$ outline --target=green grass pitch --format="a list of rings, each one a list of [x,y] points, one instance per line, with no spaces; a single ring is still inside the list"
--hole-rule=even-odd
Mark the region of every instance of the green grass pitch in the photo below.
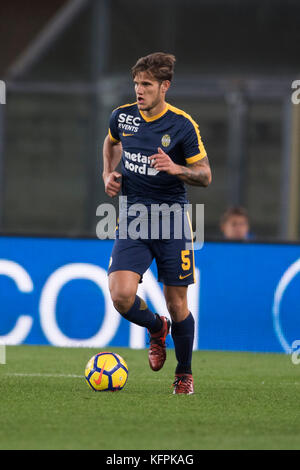
[[[195,394],[190,396],[172,396],[172,386],[175,358],[173,349],[167,349],[167,360],[163,369],[153,373],[148,366],[147,350],[133,350],[122,348],[108,348],[124,357],[129,367],[129,377],[125,388],[118,392],[93,392],[87,385],[83,376],[86,363],[99,350],[48,347],[44,346],[12,346],[7,348],[7,365],[0,365],[0,449],[99,449],[112,450],[139,449],[158,450],[211,449],[300,449],[300,409],[299,404],[300,382],[300,366],[292,364],[290,356],[282,354],[263,354],[211,351],[195,351],[193,357],[193,369],[195,384]]]

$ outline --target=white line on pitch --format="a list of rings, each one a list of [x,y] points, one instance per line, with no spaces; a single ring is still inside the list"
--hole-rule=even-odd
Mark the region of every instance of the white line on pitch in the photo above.
[[[81,378],[82,380],[83,376],[82,375],[66,374],[58,374],[40,373],[8,373],[4,375],[12,376],[29,377],[45,377],[64,378]]]

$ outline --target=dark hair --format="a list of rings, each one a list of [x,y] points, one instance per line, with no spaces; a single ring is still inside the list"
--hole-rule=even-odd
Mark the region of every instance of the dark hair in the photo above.
[[[166,53],[160,52],[156,52],[140,58],[132,68],[132,73],[133,79],[140,72],[146,71],[151,75],[157,80],[163,82],[161,81],[167,80],[171,81],[173,77],[175,63],[176,59],[174,55]]]
[[[246,209],[240,206],[235,206],[228,208],[222,216],[220,222],[221,227],[224,223],[226,223],[231,216],[240,216],[244,217],[249,221],[248,213]]]

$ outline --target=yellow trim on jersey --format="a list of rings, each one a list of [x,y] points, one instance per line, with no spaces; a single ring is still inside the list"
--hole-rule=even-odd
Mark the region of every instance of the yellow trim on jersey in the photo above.
[[[154,116],[150,117],[145,116],[145,115],[140,109],[139,111],[141,115],[146,122],[151,122],[160,118],[161,117],[168,111],[169,107],[168,103],[166,103],[166,106],[162,112]]]
[[[199,130],[199,127],[197,123],[193,120],[191,116],[182,110],[173,106],[169,104],[168,105],[168,109],[176,114],[181,115],[188,119],[193,125],[197,136],[198,142],[199,154],[196,155],[191,157],[186,158],[186,162],[189,164],[199,160],[207,156],[204,146],[202,142]]]
[[[111,141],[113,142],[111,143],[119,143],[120,141],[116,139],[112,136],[111,131],[112,130],[108,129],[108,133]]]
[[[133,102],[135,103],[130,103],[119,106],[113,110],[114,112],[114,110],[126,107],[132,106],[137,104],[137,102]]]
[[[201,155],[200,153],[196,155],[191,157],[186,158],[186,162],[187,164],[191,164],[196,162],[204,158],[207,155]]]
[[[190,213],[186,212],[188,221],[190,227],[191,233],[192,250],[193,256],[193,279],[194,283],[196,283],[195,270],[195,264],[194,251],[193,234],[192,226],[189,214]]]

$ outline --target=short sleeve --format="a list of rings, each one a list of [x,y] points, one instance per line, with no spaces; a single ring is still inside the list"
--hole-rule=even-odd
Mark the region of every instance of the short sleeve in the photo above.
[[[184,128],[184,135],[182,145],[183,143],[183,151],[186,163],[191,164],[202,159],[207,156],[200,134],[198,124],[194,120],[186,118],[186,124]]]
[[[110,138],[113,143],[118,143],[120,140],[118,128],[118,123],[117,119],[118,115],[118,111],[117,109],[112,112],[109,122],[109,127],[108,131],[109,135]]]

